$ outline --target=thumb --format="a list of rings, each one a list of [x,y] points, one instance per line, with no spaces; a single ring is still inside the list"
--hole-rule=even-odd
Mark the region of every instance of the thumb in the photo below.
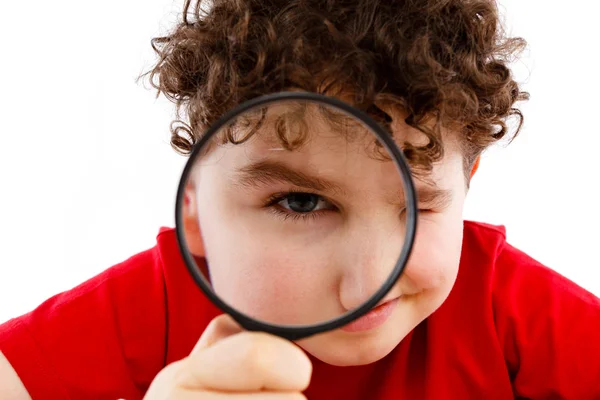
[[[223,314],[214,318],[209,324],[192,350],[191,355],[203,349],[210,347],[217,342],[228,337],[243,331],[240,325],[228,314]]]

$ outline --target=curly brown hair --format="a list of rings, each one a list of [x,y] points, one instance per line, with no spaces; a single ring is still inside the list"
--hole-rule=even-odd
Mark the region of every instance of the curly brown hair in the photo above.
[[[171,144],[180,153],[187,154],[208,126],[229,109],[252,97],[285,90],[296,89],[332,95],[336,89],[352,94],[352,103],[385,123],[391,119],[377,104],[390,103],[400,106],[407,115],[405,122],[427,135],[428,143],[423,146],[403,145],[403,151],[416,170],[430,171],[432,164],[443,156],[442,127],[448,127],[459,136],[464,154],[464,167],[467,174],[478,155],[492,143],[506,136],[509,130],[507,120],[513,116],[519,120],[513,139],[522,127],[523,115],[513,104],[529,97],[513,79],[508,65],[527,44],[522,38],[507,37],[502,29],[495,0],[214,0],[209,4],[200,0],[185,0],[182,18],[168,35],[152,38],[152,46],[159,58],[155,66],[143,76],[149,74],[151,85],[176,104],[177,118],[171,125]]]

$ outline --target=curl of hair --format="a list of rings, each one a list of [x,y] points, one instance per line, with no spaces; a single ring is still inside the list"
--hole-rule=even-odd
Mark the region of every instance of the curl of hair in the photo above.
[[[303,90],[331,95],[351,92],[354,105],[368,112],[387,127],[391,119],[376,105],[384,102],[398,104],[407,114],[406,123],[427,135],[428,143],[422,146],[405,145],[403,149],[412,166],[422,171],[429,171],[433,163],[443,157],[442,127],[449,127],[460,136],[467,169],[485,148],[508,134],[507,119],[515,116],[519,121],[513,137],[520,131],[524,117],[514,104],[529,97],[513,79],[508,65],[526,45],[524,39],[506,37],[500,23],[497,7],[493,0],[212,0],[211,4],[198,0],[186,0],[181,20],[168,35],[154,38],[151,43],[159,59],[148,74],[152,86],[176,104],[177,119],[188,119],[172,126],[172,146],[182,154],[188,153],[207,127],[228,110],[244,101],[260,95],[286,90]]]

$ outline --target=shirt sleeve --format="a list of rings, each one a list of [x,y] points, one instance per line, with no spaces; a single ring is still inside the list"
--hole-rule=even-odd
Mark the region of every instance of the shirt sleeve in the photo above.
[[[496,267],[493,298],[496,327],[504,351],[516,398],[545,399],[600,399],[600,299],[571,281],[508,245],[500,256]]]
[[[19,376],[33,399],[78,399],[82,398],[111,399],[125,398],[130,400],[142,398],[154,376],[163,368],[165,360],[166,318],[164,279],[159,255],[156,248],[141,253],[109,269],[75,288],[50,298],[33,311],[0,325],[0,348]]]

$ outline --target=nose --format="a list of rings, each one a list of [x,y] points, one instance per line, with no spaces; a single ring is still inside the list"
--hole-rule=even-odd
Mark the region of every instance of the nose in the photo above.
[[[354,222],[349,226],[340,250],[345,256],[339,279],[339,299],[342,306],[347,310],[354,310],[368,300],[385,282],[389,278],[400,255],[404,240],[404,230],[397,218],[388,216],[388,218],[362,218]]]

